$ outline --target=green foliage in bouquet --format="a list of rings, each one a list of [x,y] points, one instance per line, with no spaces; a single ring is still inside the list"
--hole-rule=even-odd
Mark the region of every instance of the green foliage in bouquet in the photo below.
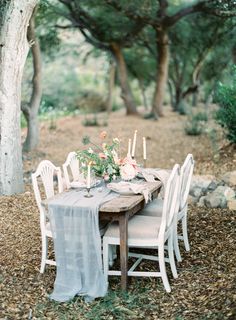
[[[103,177],[105,180],[110,181],[120,176],[120,161],[117,153],[120,142],[118,138],[113,138],[111,145],[104,142],[100,146],[92,142],[88,136],[83,137],[83,145],[90,145],[88,149],[82,150],[77,152],[77,156],[81,164],[81,169],[86,171],[87,166],[90,162],[92,169],[96,176]],[[103,140],[107,134],[104,132],[102,132],[100,136]]]

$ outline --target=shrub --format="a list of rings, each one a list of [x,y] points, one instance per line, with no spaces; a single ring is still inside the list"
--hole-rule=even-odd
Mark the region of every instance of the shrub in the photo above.
[[[84,90],[80,95],[80,96],[77,102],[77,107],[86,114],[87,113],[91,113],[103,111],[106,111],[106,98],[102,94],[95,91],[89,90]]]
[[[196,113],[194,116],[193,114],[193,119],[196,121],[202,121],[207,122],[208,120],[208,116],[206,112],[200,112]]]
[[[187,115],[188,113],[188,108],[186,103],[182,100],[182,101],[179,102],[177,109],[180,115]]]
[[[44,114],[53,110],[57,108],[59,102],[59,98],[57,96],[53,95],[43,94],[42,97],[41,101],[40,110],[39,109],[40,114]]]
[[[236,67],[235,67],[233,72],[233,80],[231,84],[229,85],[224,85],[220,83],[218,86],[215,96],[215,100],[219,103],[220,107],[216,114],[215,118],[218,123],[226,130],[226,135],[229,141],[235,143],[236,143]]]
[[[86,126],[102,126],[104,127],[108,125],[108,121],[106,117],[105,116],[102,120],[98,121],[97,115],[95,114],[94,113],[93,118],[89,117],[90,118],[86,117],[85,118],[83,122],[83,125]]]
[[[200,135],[203,133],[203,123],[201,121],[197,121],[192,118],[186,123],[185,127],[185,131],[187,135],[195,136]]]

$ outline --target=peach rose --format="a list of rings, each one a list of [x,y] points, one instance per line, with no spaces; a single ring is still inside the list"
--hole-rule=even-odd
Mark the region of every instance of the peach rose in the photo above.
[[[100,134],[100,138],[103,139],[105,139],[107,135],[107,132],[106,131],[102,131]]]
[[[103,153],[99,153],[99,157],[102,159],[107,159],[107,156]]]
[[[129,180],[133,179],[136,175],[136,171],[133,165],[132,165],[128,163],[127,163],[121,167],[120,170],[121,178],[124,180]]]

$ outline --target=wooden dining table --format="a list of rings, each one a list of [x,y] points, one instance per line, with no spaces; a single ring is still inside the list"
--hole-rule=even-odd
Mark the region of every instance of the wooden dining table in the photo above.
[[[100,207],[99,212],[99,220],[102,221],[106,220],[111,221],[116,221],[119,223],[120,239],[120,257],[121,279],[121,287],[123,290],[127,290],[128,253],[128,221],[130,217],[131,217],[144,208],[146,204],[143,194],[134,194],[132,195],[120,195],[106,202]],[[160,191],[162,185],[161,181],[156,181],[152,182],[143,182],[148,190],[152,200],[156,198]],[[47,207],[50,199],[42,201],[43,206]]]
[[[119,225],[120,237],[120,257],[121,279],[121,287],[123,290],[127,290],[128,278],[127,274],[128,272],[128,219],[134,215],[145,207],[145,200],[142,194],[132,195],[126,196],[122,195],[107,202],[100,207],[99,214],[99,219],[101,220],[118,221]],[[161,181],[157,181],[153,182],[145,182],[146,186],[150,192],[152,200],[157,197],[162,185]]]

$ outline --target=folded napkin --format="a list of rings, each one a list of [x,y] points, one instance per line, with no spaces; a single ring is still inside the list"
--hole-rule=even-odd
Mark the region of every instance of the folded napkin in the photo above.
[[[129,193],[138,194],[143,194],[146,204],[151,198],[151,194],[148,188],[144,184],[140,184],[123,181],[121,181],[117,183],[110,183],[106,186],[110,189],[116,192],[123,194],[131,194]]]
[[[141,173],[143,177],[146,181],[151,182],[155,181],[155,177],[156,178],[162,182],[163,188],[162,188],[160,193],[162,198],[163,197],[164,197],[165,188],[169,177],[171,173],[171,170],[161,169],[146,168],[142,168],[141,171]]]

